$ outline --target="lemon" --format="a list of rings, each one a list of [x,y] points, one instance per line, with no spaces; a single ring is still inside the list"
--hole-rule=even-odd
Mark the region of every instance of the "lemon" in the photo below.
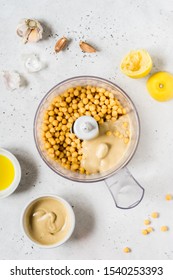
[[[150,77],[147,82],[147,88],[151,96],[156,100],[162,102],[167,101],[173,98],[173,75],[167,72],[157,72]]]
[[[132,78],[141,78],[146,76],[151,71],[152,67],[152,62],[151,58],[149,54],[146,50],[140,49],[142,50],[134,50],[129,52],[124,58],[121,63],[120,68],[123,73],[128,76]]]

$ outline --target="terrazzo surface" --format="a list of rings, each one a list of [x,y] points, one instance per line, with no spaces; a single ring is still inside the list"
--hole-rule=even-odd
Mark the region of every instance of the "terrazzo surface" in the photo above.
[[[0,30],[1,37],[0,58],[0,70],[17,70],[26,79],[26,87],[12,92],[8,92],[1,78],[0,107],[0,146],[14,153],[18,158],[22,168],[22,179],[20,185],[14,194],[7,198],[0,201],[0,259],[173,259],[173,201],[166,201],[164,196],[168,193],[173,193],[173,127],[172,123],[173,111],[173,102],[159,103],[152,99],[146,91],[146,78],[134,80],[123,75],[119,69],[120,60],[131,49],[143,48],[148,50],[152,57],[154,65],[152,73],[163,70],[172,72],[173,54],[172,50],[173,40],[172,32],[173,16],[173,2],[169,0],[165,2],[161,1],[136,0],[130,1],[112,0],[62,1],[56,0],[28,1],[0,0],[0,17],[1,21]],[[139,207],[126,211],[117,209],[106,187],[104,182],[89,184],[76,183],[62,178],[49,169],[41,159],[36,149],[33,136],[33,121],[36,110],[41,100],[49,89],[62,80],[79,75],[93,75],[103,77],[117,84],[124,89],[136,105],[139,114],[141,125],[141,134],[140,141],[136,154],[128,165],[129,170],[145,189],[145,196]],[[73,236],[67,243],[60,247],[48,250],[40,249],[28,241],[23,234],[20,223],[20,218],[23,208],[29,200],[44,193],[57,194],[68,200],[73,207],[76,217],[76,226]],[[29,44],[23,45],[20,38],[16,34],[16,26],[21,18],[35,18],[41,21],[45,26],[44,39],[36,44]],[[24,57],[31,53],[36,53],[45,64],[45,69],[37,73],[28,73],[24,66]],[[158,211],[160,215],[159,219],[152,220],[152,227],[156,230],[147,236],[142,236],[141,231],[144,227],[143,222],[153,211]],[[67,49],[57,54],[53,53],[56,40],[64,35],[70,39]],[[93,44],[99,51],[94,54],[83,54],[79,48],[78,44],[81,39]],[[130,254],[124,254],[122,249],[127,246],[133,250]],[[162,225],[168,225],[169,231],[164,233],[159,230]]]

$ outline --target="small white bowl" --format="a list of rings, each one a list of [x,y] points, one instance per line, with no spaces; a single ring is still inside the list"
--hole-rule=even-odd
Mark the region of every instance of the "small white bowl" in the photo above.
[[[30,241],[36,245],[41,248],[55,248],[65,243],[71,236],[74,230],[75,226],[75,217],[74,212],[70,204],[65,200],[57,195],[46,194],[37,197],[34,199],[30,200],[28,204],[25,207],[21,216],[21,226],[23,231],[25,235],[28,239]],[[39,200],[43,198],[50,198],[48,197],[53,198],[61,202],[66,208],[70,218],[71,224],[69,231],[65,237],[65,238],[61,240],[61,241],[54,244],[49,245],[45,245],[41,244],[33,239],[32,238],[29,234],[26,227],[25,220],[27,212],[31,205]]]
[[[8,151],[4,149],[0,148],[0,155],[2,155],[8,158],[12,163],[14,167],[15,171],[15,176],[13,181],[9,187],[4,190],[0,191],[0,199],[7,197],[13,193],[15,191],[19,184],[21,179],[21,168],[19,163],[17,159],[13,154]]]

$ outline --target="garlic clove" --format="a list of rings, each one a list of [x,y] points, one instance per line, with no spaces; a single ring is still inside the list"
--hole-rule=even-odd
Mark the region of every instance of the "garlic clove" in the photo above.
[[[16,31],[18,36],[23,37],[27,31],[28,27],[26,24],[26,19],[22,19],[19,23],[17,27],[17,30]]]
[[[34,30],[30,30],[32,31],[30,32],[28,37],[28,41],[32,43],[39,41],[42,37],[43,36],[40,37],[39,31],[36,29],[32,29]]]
[[[5,86],[6,84],[7,89],[12,91],[16,89],[19,89],[20,88],[22,83],[22,79],[20,75],[15,71],[3,71],[2,74],[4,80]]]
[[[68,40],[66,37],[63,37],[61,38],[56,42],[55,47],[55,52],[59,52],[65,48],[67,44]]]
[[[89,44],[85,42],[81,41],[80,41],[79,45],[82,51],[88,53],[92,53],[96,52],[96,49]]]
[[[26,29],[28,30],[24,33],[26,34],[24,35],[22,40],[25,45],[28,41],[29,36],[31,32],[31,30],[30,29]]]
[[[26,68],[29,71],[27,72],[33,73],[31,72],[36,72],[40,71],[43,67],[43,63],[42,63],[39,58],[36,54],[32,54],[28,56],[25,61],[25,64],[24,64]]]

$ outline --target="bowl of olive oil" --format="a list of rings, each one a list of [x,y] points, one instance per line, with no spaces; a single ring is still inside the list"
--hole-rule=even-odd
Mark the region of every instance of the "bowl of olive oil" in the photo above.
[[[21,168],[19,163],[17,159],[13,154],[8,151],[4,149],[0,148],[0,199],[8,196],[14,192],[18,186],[20,182],[21,178]]]

